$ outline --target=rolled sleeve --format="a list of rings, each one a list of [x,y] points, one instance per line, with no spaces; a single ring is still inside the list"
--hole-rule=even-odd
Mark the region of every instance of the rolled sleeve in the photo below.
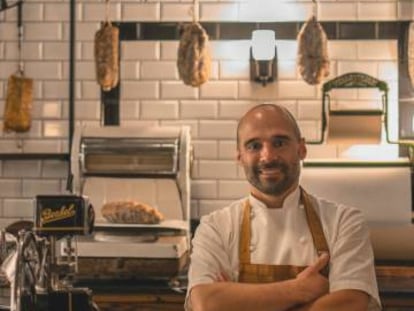
[[[351,208],[344,211],[339,220],[337,238],[331,250],[331,261],[329,279],[331,292],[346,289],[353,289],[365,292],[370,296],[370,304],[369,311],[381,310],[381,305],[379,297],[375,272],[374,259],[368,228],[364,220],[362,212],[357,209]]]
[[[225,250],[229,248],[224,245],[223,233],[218,229],[220,225],[215,223],[211,216],[206,216],[201,219],[201,221],[195,233],[192,243],[191,262],[188,274],[188,286],[185,304],[185,310],[191,310],[191,303],[189,299],[189,295],[193,287],[200,284],[206,284],[215,282],[219,273],[224,273],[231,277],[231,267],[229,255]]]
[[[204,219],[198,227],[192,243],[191,265],[189,273],[189,277],[190,287],[196,284],[203,283],[209,283],[214,282],[218,274],[221,272],[231,275],[229,255],[224,249],[229,249],[224,246],[224,242],[222,236],[219,231],[209,219]]]

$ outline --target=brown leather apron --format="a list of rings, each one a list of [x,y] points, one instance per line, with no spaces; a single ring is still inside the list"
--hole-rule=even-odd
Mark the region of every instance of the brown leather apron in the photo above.
[[[305,266],[279,265],[253,264],[250,261],[250,244],[251,230],[250,219],[251,207],[248,199],[245,203],[241,228],[239,251],[239,258],[240,262],[239,267],[239,282],[248,283],[265,283],[285,280],[294,278],[307,267]],[[314,245],[319,255],[323,252],[329,252],[328,246],[324,235],[320,218],[313,207],[308,194],[300,187],[301,196],[300,198],[305,210],[306,218],[313,240]],[[328,265],[320,272],[326,276],[328,275]]]

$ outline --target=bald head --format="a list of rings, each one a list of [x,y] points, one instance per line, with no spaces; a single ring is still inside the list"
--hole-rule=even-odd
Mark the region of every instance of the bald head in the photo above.
[[[291,113],[284,107],[278,105],[272,104],[261,104],[253,107],[244,114],[239,121],[237,128],[237,145],[239,148],[239,142],[240,130],[247,124],[256,116],[254,115],[262,114],[266,115],[270,113],[277,113],[281,117],[287,121],[291,128],[293,132],[295,137],[300,140],[302,136],[298,125],[295,119]]]

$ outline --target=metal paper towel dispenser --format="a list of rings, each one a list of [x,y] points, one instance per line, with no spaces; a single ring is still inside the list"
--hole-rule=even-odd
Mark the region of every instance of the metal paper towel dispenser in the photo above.
[[[377,261],[414,261],[414,245],[413,241],[414,235],[412,187],[411,166],[399,164],[392,166],[371,165],[347,166],[324,165],[303,167],[301,178],[301,185],[310,192],[320,197],[360,209],[364,214],[369,227],[374,254]]]
[[[377,143],[381,142],[382,123],[385,127],[386,138],[389,143],[388,130],[387,110],[388,102],[388,87],[387,83],[366,74],[357,72],[351,72],[337,77],[323,84],[322,90],[323,94],[322,100],[321,133],[320,140],[308,142],[312,144],[319,144],[324,142],[333,143],[341,143],[345,144],[350,143]],[[363,109],[340,109],[332,107],[330,99],[330,92],[334,89],[351,89],[353,88],[378,88],[382,93],[382,102],[381,107],[373,109],[361,108]]]

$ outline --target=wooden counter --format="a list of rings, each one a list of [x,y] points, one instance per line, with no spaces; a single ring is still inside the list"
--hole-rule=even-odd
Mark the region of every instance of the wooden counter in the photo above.
[[[154,311],[158,310],[173,311],[184,311],[185,289],[179,290],[172,290],[167,282],[159,281],[152,281],[135,283],[131,281],[123,282],[115,281],[117,282],[108,282],[94,286],[89,286],[94,291],[93,299],[100,309],[100,311]]]
[[[94,296],[94,300],[100,309],[100,311],[156,311],[160,310],[167,311],[184,311],[184,295],[158,294],[159,295],[151,294],[98,294]]]
[[[91,287],[94,292],[94,300],[100,308],[101,311],[156,311],[160,310],[171,311],[183,311],[184,300],[185,296],[185,289],[179,292],[170,289],[168,284],[155,282],[134,284],[133,282],[109,283],[103,286]],[[398,266],[377,266],[376,269],[378,284],[380,295],[383,306],[383,311],[414,311],[414,267]]]
[[[380,296],[384,311],[414,311],[414,266],[376,266],[376,272]]]

